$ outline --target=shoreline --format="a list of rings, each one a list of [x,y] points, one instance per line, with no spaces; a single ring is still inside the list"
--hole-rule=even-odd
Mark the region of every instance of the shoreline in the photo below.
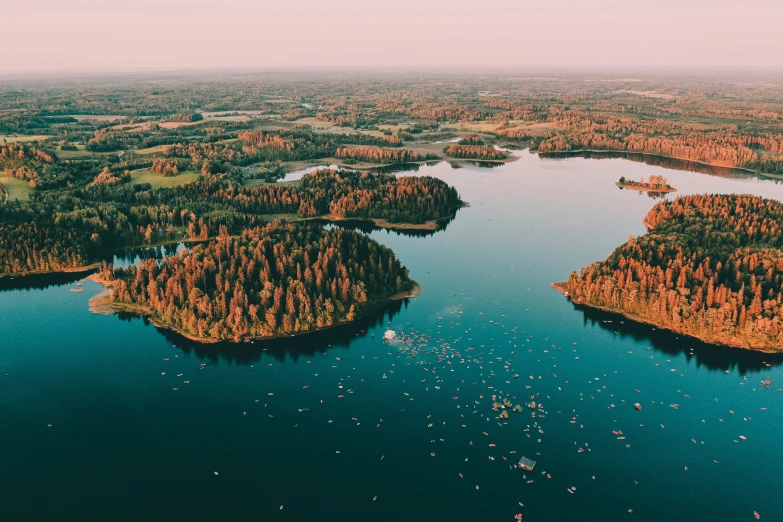
[[[633,190],[641,192],[664,193],[673,193],[678,191],[674,188],[657,188],[640,185],[616,182],[615,185],[622,189],[626,189]]]
[[[414,298],[421,294],[423,288],[413,280],[413,287],[408,290],[400,292],[382,300],[374,302],[355,317],[353,321],[341,321],[328,326],[306,330],[287,335],[264,337],[245,336],[240,339],[220,339],[208,337],[204,338],[195,336],[172,326],[159,323],[154,317],[150,308],[143,305],[116,302],[111,299],[111,288],[114,282],[105,279],[98,273],[93,273],[86,279],[104,286],[104,289],[89,300],[90,313],[102,315],[111,315],[123,312],[146,318],[157,328],[169,331],[195,342],[206,344],[215,344],[225,342],[238,344],[248,341],[271,341],[291,338],[319,332],[343,326],[349,325],[357,320],[370,314],[390,302]]]
[[[463,202],[460,206],[456,207],[455,211],[451,214],[418,224],[408,223],[392,223],[379,218],[340,217],[329,214],[320,216],[308,217],[298,217],[294,219],[279,218],[291,223],[300,223],[320,220],[330,223],[338,223],[342,221],[353,221],[371,223],[380,228],[391,230],[413,230],[434,232],[442,229],[444,223],[456,217],[457,209],[470,207],[469,202]],[[30,276],[47,275],[70,273],[88,273],[94,271],[100,267],[101,261],[88,265],[53,270],[24,272],[18,273],[0,274],[0,280],[22,278]],[[158,248],[174,244],[200,244],[215,240],[217,236],[204,239],[194,239],[184,238],[161,241],[146,245],[132,245],[111,249],[111,253],[119,252],[133,249]],[[269,223],[278,220],[273,218]]]
[[[632,154],[669,159],[698,164],[706,166],[741,171],[760,176],[766,176],[777,179],[783,179],[782,175],[771,173],[765,173],[743,167],[735,166],[728,166],[705,162],[706,161],[688,159],[661,154],[637,151],[633,151],[610,149],[575,149],[564,151],[543,151],[527,149],[538,155],[560,155],[584,153],[605,153]],[[678,171],[684,169],[674,169]]]
[[[0,280],[22,278],[32,276],[62,274],[69,274],[87,273],[95,271],[102,264],[99,262],[89,265],[85,265],[77,267],[66,268],[54,270],[37,271],[33,271],[18,273],[4,274],[0,274]]]
[[[783,353],[783,350],[777,350],[765,348],[745,346],[741,344],[710,340],[704,337],[684,332],[665,326],[657,324],[645,318],[624,311],[620,309],[616,309],[584,303],[577,303],[572,300],[567,291],[566,282],[553,282],[550,286],[564,295],[570,302],[576,306],[581,306],[621,316],[631,321],[653,327],[662,330],[667,330],[678,335],[697,340],[705,344],[721,347],[725,347],[763,353],[774,354]]]
[[[381,228],[393,230],[411,230],[434,231],[440,230],[443,226],[443,223],[455,218],[459,209],[471,207],[469,202],[463,201],[460,206],[455,207],[454,212],[448,215],[418,224],[410,223],[392,223],[380,218],[344,217],[335,216],[330,214],[308,218],[301,218],[296,221],[322,220],[334,223],[345,221],[355,221],[372,223]]]

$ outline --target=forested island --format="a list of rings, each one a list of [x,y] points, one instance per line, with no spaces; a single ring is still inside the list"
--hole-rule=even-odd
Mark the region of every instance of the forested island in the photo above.
[[[631,180],[624,177],[624,176],[620,178],[616,185],[622,189],[630,189],[645,192],[656,192],[661,193],[676,192],[675,188],[668,184],[667,178],[657,175],[651,175],[646,182],[644,176],[638,181]]]
[[[783,203],[746,195],[700,195],[683,197],[657,203],[644,220],[650,232],[637,238],[632,237],[603,261],[594,263],[571,274],[567,282],[552,285],[564,292],[575,303],[619,313],[629,318],[698,338],[710,343],[767,351],[783,351]]]
[[[224,226],[215,240],[158,261],[149,260],[125,269],[112,270],[105,266],[98,279],[110,288],[110,296],[99,299],[93,305],[147,316],[158,326],[170,329],[195,340],[210,342],[225,340],[237,341],[295,335],[338,325],[350,321],[390,300],[411,297],[419,292],[418,286],[390,250],[360,233],[338,229],[327,230],[320,226],[273,223],[267,226],[244,230],[239,236],[229,236]]]

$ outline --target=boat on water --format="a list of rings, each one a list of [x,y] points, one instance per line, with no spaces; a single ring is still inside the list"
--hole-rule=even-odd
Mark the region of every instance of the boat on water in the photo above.
[[[633,407],[637,410],[641,410],[642,408],[641,404],[637,403],[634,403]]]

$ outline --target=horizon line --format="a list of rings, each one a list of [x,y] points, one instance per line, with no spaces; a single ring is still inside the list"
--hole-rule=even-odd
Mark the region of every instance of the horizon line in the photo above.
[[[783,66],[769,66],[765,67],[730,65],[722,66],[706,65],[697,67],[681,65],[573,65],[504,65],[500,66],[474,65],[312,65],[273,66],[241,65],[145,67],[98,67],[76,68],[49,68],[0,71],[0,80],[47,77],[112,76],[123,75],[156,74],[240,72],[257,73],[358,73],[367,72],[378,73],[389,72],[398,73],[407,72],[441,74],[446,73],[485,74],[545,72],[552,74],[631,74],[645,76],[653,76],[663,73],[679,75],[688,74],[700,76],[712,74],[783,74]]]

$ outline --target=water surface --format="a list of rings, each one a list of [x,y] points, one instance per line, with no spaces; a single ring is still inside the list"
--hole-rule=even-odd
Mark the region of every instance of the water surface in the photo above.
[[[776,490],[783,481],[778,435],[783,430],[781,357],[710,346],[603,313],[577,308],[548,286],[583,265],[604,257],[630,236],[645,233],[641,220],[655,202],[645,194],[617,189],[616,179],[663,174],[680,194],[741,192],[783,200],[783,185],[746,176],[726,177],[668,169],[620,159],[543,159],[521,151],[519,161],[490,169],[468,163],[422,166],[406,175],[435,175],[454,185],[469,203],[444,230],[423,237],[367,228],[370,236],[392,248],[424,290],[420,297],[396,304],[346,328],[277,342],[240,345],[201,345],[161,331],[138,317],[90,315],[86,302],[101,289],[90,281],[76,288],[76,278],[54,278],[0,290],[0,474],[3,520],[125,520],[170,518],[177,520],[507,520],[521,512],[525,521],[580,520],[751,520],[754,509],[766,520],[783,520],[783,501]],[[492,395],[542,403],[544,414],[527,409],[503,422],[492,409]],[[417,337],[411,345],[382,341],[386,329]],[[523,454],[539,463],[532,474],[509,468]],[[125,264],[171,252],[129,252],[116,260]],[[762,379],[772,379],[770,389],[759,386]]]

